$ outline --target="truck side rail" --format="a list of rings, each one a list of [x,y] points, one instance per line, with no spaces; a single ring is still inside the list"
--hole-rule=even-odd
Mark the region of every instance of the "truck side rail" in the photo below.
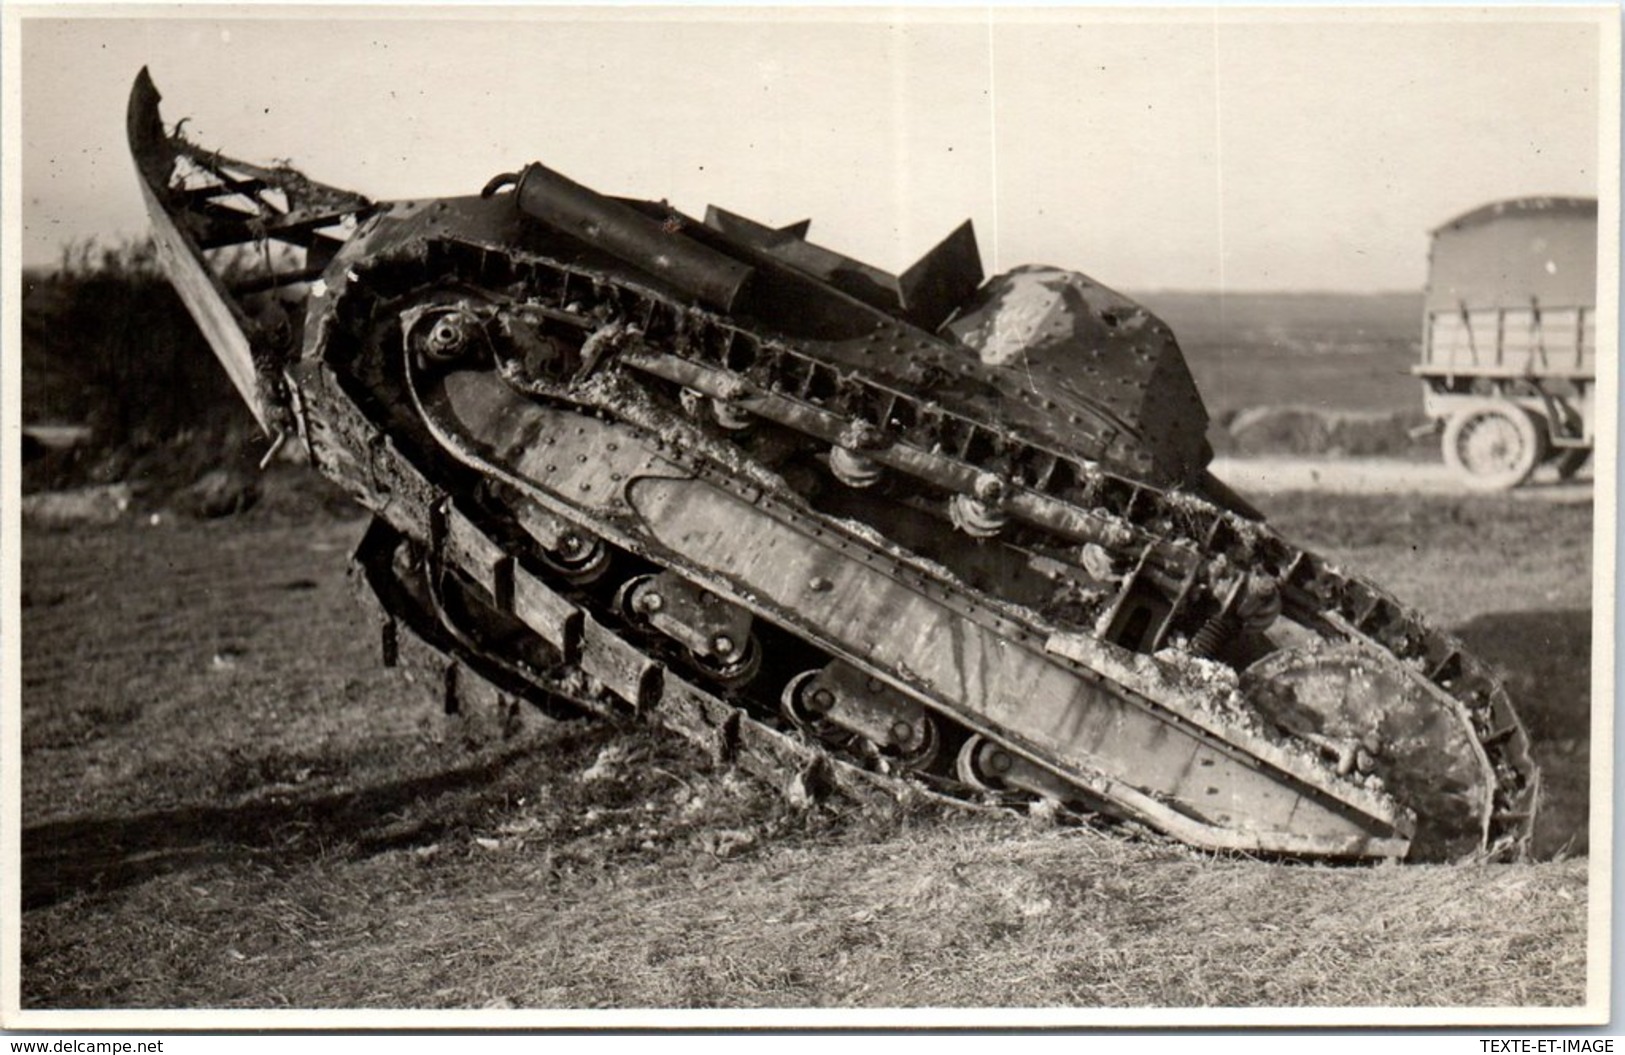
[[[1595,377],[1595,308],[1590,305],[1547,306],[1534,303],[1527,306],[1458,307],[1454,309],[1431,309],[1426,314],[1423,359],[1412,371],[1421,376],[1548,377],[1570,379],[1590,379]]]

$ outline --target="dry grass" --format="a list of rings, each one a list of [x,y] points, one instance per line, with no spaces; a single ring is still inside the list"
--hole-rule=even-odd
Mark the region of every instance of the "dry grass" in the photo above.
[[[1515,866],[1330,868],[1209,857],[1157,842],[1011,820],[790,810],[776,795],[644,730],[534,721],[514,739],[476,747],[459,740],[417,693],[374,665],[373,643],[342,583],[343,556],[360,528],[353,520],[293,524],[253,515],[232,523],[26,532],[24,543],[24,1007],[1159,1006],[1571,1005],[1583,999],[1586,861],[1569,858]],[[1572,801],[1554,817],[1554,851],[1583,829],[1585,684],[1568,669],[1590,653],[1574,635],[1590,605],[1584,554],[1589,513],[1499,499],[1325,499],[1277,501],[1286,529],[1364,568],[1493,651],[1517,677],[1547,679],[1525,710],[1542,752],[1580,738],[1580,754],[1554,776]],[[1569,633],[1543,645],[1530,626]]]
[[[1578,1002],[1583,973],[1585,874],[1580,862],[1501,867],[1339,869],[1214,859],[1083,830],[1034,831],[1012,822],[918,820],[907,824],[814,820],[766,819],[747,793],[745,802],[706,811],[738,844],[723,857],[700,833],[629,843],[625,830],[575,818],[575,831],[559,832],[528,803],[480,834],[365,855],[337,854],[298,863],[216,865],[152,880],[119,899],[114,913],[93,899],[33,919],[29,938],[50,951],[30,964],[29,986],[51,994],[48,1004],[267,1006],[593,1007],[830,1006],[1457,1006]],[[624,827],[652,831],[671,818],[661,806]],[[141,967],[106,955],[107,950],[142,949]],[[57,973],[65,963],[96,966],[92,975]]]

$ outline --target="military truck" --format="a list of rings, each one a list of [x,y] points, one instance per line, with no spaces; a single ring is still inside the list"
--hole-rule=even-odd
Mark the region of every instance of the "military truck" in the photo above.
[[[1473,487],[1484,490],[1507,490],[1524,483],[1541,463],[1554,462],[1559,477],[1569,479],[1589,459],[1594,441],[1597,200],[1568,197],[1531,197],[1489,203],[1458,216],[1431,232],[1422,360],[1412,371],[1423,381],[1425,410],[1442,432],[1442,457]]]

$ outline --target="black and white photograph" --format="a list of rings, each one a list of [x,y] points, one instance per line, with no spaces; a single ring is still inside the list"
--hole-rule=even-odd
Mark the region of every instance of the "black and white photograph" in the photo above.
[[[1619,7],[7,7],[5,10],[4,547],[0,1020],[7,1029],[1414,1026],[1597,1025],[1609,1012],[1621,18]]]

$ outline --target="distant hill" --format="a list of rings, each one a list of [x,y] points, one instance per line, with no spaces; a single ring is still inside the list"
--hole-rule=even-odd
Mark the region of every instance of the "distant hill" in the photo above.
[[[1423,301],[1421,291],[1354,294],[1317,292],[1295,293],[1237,293],[1158,291],[1135,296],[1173,328],[1182,345],[1270,341],[1287,342],[1410,341],[1419,340]]]
[[[1173,329],[1212,416],[1220,421],[1243,409],[1261,406],[1298,406],[1332,411],[1380,414],[1421,412],[1420,387],[1409,372],[1420,351],[1422,298],[1421,292],[1364,294],[1316,293],[1231,293],[1160,291],[1135,296]]]

